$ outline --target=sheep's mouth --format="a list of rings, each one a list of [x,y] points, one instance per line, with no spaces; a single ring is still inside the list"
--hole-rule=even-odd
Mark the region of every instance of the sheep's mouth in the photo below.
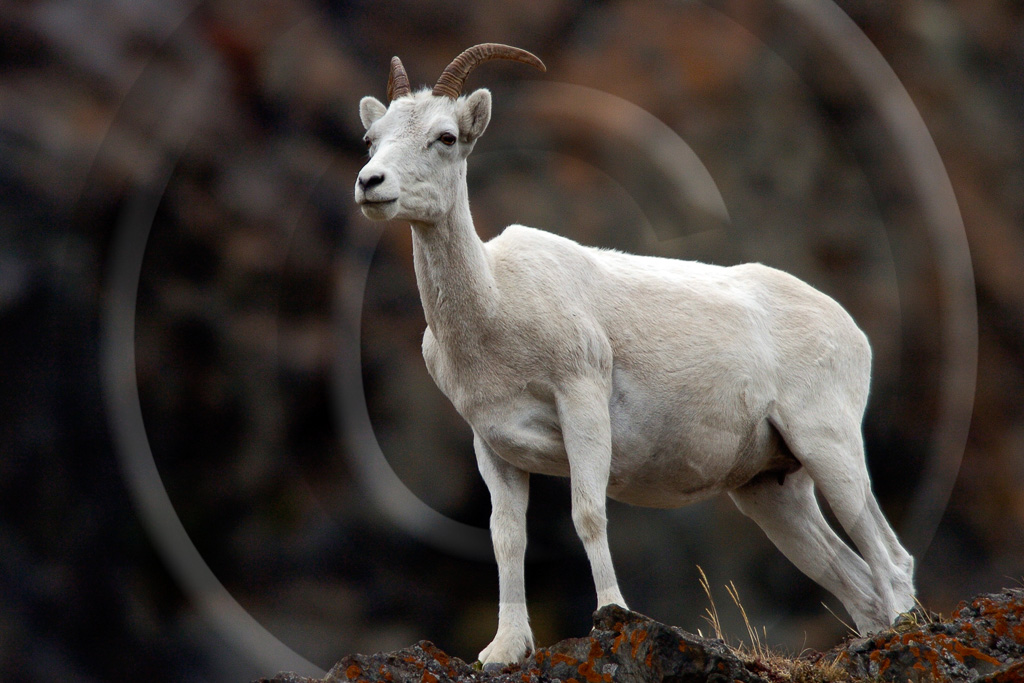
[[[395,203],[398,198],[379,200],[364,199],[360,202],[362,206],[380,207],[389,205]]]
[[[364,198],[360,203],[360,208],[364,215],[372,220],[388,220],[395,217],[398,211],[398,198],[382,200],[372,200]]]

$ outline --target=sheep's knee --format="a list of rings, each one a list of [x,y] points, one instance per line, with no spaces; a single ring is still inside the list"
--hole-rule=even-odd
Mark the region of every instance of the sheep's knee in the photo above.
[[[527,537],[524,519],[504,515],[492,514],[490,521],[490,532],[496,551],[501,551],[510,555],[515,555],[524,551],[527,543]]]
[[[607,534],[607,516],[602,506],[596,506],[590,503],[581,503],[573,506],[572,515],[573,522],[578,535],[585,544],[594,540],[598,540]]]

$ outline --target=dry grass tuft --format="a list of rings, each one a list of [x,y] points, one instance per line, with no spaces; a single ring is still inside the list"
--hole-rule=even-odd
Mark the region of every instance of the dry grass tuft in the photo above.
[[[726,639],[722,630],[717,610],[705,572],[698,564],[697,568],[700,574],[700,584],[708,598],[711,607],[705,609],[706,614],[705,619],[712,628],[713,637],[723,641],[727,640]],[[702,638],[704,636],[698,628],[698,633]]]
[[[735,585],[731,580],[725,589],[739,610],[745,625],[751,643],[750,647],[754,656],[760,659],[766,658],[767,653],[755,628],[752,627],[747,614],[740,600],[738,592]],[[761,627],[767,641],[767,635],[765,627]]]
[[[840,667],[836,661],[825,663],[821,662],[811,663],[806,661],[788,660],[790,667],[788,680],[794,683],[847,683],[851,681],[851,676],[846,670]]]
[[[733,581],[724,587],[739,611],[745,625],[750,644],[744,643],[742,639],[734,646],[723,631],[716,604],[706,574],[698,564],[701,586],[708,598],[709,605],[703,618],[708,622],[715,638],[723,641],[736,655],[753,669],[761,672],[771,681],[779,683],[846,683],[852,680],[849,673],[838,664],[838,658],[831,661],[820,660],[813,662],[803,659],[791,657],[772,650],[767,645],[767,629],[762,625],[760,634],[751,623]],[[836,616],[853,634],[857,632]],[[704,637],[699,630],[698,634]]]
[[[863,637],[860,632],[837,615],[826,603],[822,602],[822,606],[843,626],[847,629],[850,635],[858,638]]]

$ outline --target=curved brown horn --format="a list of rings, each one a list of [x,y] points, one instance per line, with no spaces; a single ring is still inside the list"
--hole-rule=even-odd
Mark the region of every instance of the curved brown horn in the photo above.
[[[390,102],[398,97],[410,94],[411,90],[409,79],[399,57],[394,56],[391,61],[391,69],[388,80],[387,89],[387,97]]]
[[[456,57],[444,71],[433,89],[432,94],[436,96],[446,96],[456,100],[461,93],[465,80],[473,69],[482,62],[494,59],[507,59],[528,64],[542,71],[546,71],[546,67],[541,60],[534,55],[524,50],[506,45],[494,43],[484,43],[469,48]]]

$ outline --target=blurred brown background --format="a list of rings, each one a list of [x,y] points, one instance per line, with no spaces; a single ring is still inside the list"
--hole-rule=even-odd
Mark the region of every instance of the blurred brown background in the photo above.
[[[320,668],[349,652],[393,649],[425,638],[469,661],[493,636],[497,602],[496,568],[404,528],[374,493],[364,465],[377,445],[406,488],[432,508],[465,525],[485,527],[489,502],[473,464],[470,433],[427,377],[418,348],[424,324],[414,283],[407,225],[372,225],[352,206],[351,188],[364,156],[356,104],[367,93],[383,98],[389,58],[399,53],[414,83],[430,84],[460,49],[484,40],[512,43],[541,55],[550,70],[543,76],[516,65],[486,64],[467,85],[492,88],[495,117],[470,161],[470,188],[478,231],[489,238],[513,221],[546,228],[589,244],[725,264],[756,260],[791,271],[842,301],[870,336],[876,355],[873,395],[865,425],[869,463],[882,506],[917,557],[921,601],[947,614],[958,600],[1024,579],[1024,143],[1024,8],[1011,0],[839,2],[902,83],[914,106],[894,116],[886,107],[902,101],[865,46],[814,23],[836,7],[819,3],[618,1],[432,2],[81,0],[62,2],[15,0],[0,7],[0,674],[8,681],[241,680],[273,673],[274,659],[225,608],[212,607],[186,577],[202,563],[265,632]],[[846,631],[821,601],[845,618],[836,601],[790,565],[724,498],[678,511],[610,508],[612,551],[630,607],[664,621],[707,632],[696,565],[707,571],[728,632],[745,633],[721,586],[734,581],[753,623],[765,626],[768,643],[789,651],[833,645]],[[533,477],[527,594],[539,644],[586,632],[594,604],[589,568],[571,526],[565,482]],[[198,555],[177,554],[147,507],[164,491]],[[966,233],[937,188],[922,191],[921,171],[951,182]],[[922,118],[935,148],[910,136]],[[139,415],[119,401],[137,391]],[[360,440],[357,424],[370,424],[373,443]],[[707,209],[719,196],[729,220]]]

